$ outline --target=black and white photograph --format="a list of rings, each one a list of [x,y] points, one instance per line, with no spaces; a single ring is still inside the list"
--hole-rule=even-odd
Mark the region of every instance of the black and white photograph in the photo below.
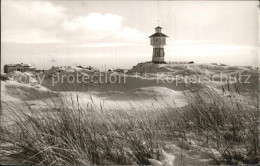
[[[256,0],[241,1],[207,0],[196,1],[152,0],[6,0],[1,0],[1,70],[0,143],[0,165],[51,165],[55,166],[122,165],[184,166],[189,165],[260,165],[260,119],[259,48],[260,3]]]

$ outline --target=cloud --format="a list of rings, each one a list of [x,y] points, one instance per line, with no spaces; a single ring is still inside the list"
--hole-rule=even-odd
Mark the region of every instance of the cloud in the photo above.
[[[60,42],[61,40],[57,38],[55,34],[56,28],[59,28],[59,25],[64,21],[65,17],[65,13],[64,13],[66,9],[60,6],[55,6],[49,2],[43,1],[3,1],[2,8],[2,41],[5,42],[30,43],[45,43]]]
[[[148,36],[147,34],[142,33],[135,29],[133,29],[129,27],[123,27],[122,23],[123,17],[115,14],[108,13],[104,14],[98,13],[89,13],[88,15],[83,17],[82,16],[72,19],[74,20],[64,22],[63,26],[66,30],[71,31],[90,31],[96,35],[98,39],[105,38],[107,37],[113,40],[113,38],[115,39],[130,40],[139,40]],[[106,46],[108,45],[110,44],[106,44]]]
[[[2,19],[2,42],[25,43],[59,43],[72,42],[76,43],[80,42],[85,43],[97,43],[92,46],[95,47],[108,47],[128,45],[139,43],[145,40],[148,35],[140,32],[137,30],[123,25],[123,17],[119,15],[111,13],[89,13],[84,16],[74,16],[69,14],[67,9],[61,6],[52,4],[51,2],[43,1],[24,1],[27,3],[16,1],[4,1],[2,6],[3,10]]]
[[[140,33],[140,32],[134,29],[127,27],[124,28],[116,34],[118,38],[120,38],[128,40],[138,40],[148,38],[148,35],[144,33]]]
[[[121,24],[122,18],[123,20],[122,16],[117,15],[108,13],[103,15],[104,14],[96,13],[91,13],[84,17],[81,17],[83,16],[78,17],[71,21],[67,22],[64,23],[65,30],[66,29],[73,31],[76,30],[80,28],[85,28],[89,29],[93,31],[116,31],[120,29],[122,25]]]
[[[102,40],[103,39],[108,41],[109,42],[118,42],[119,39],[121,42],[134,41],[140,41],[148,37],[148,35],[144,33],[142,33],[135,29],[125,26],[123,26],[122,22],[123,18],[122,16],[110,13],[103,14],[99,13],[89,13],[88,15],[83,17],[82,16],[72,19],[74,20],[64,22],[63,25],[64,29],[68,30],[76,36],[77,34],[74,33],[78,33],[79,36],[84,36],[86,35],[88,39],[98,40]],[[91,36],[87,35],[91,33]],[[100,41],[103,42],[105,41]]]
[[[65,13],[64,13],[66,9],[60,6],[55,6],[49,2],[43,1],[26,1],[26,0],[22,2],[20,1],[3,1],[3,5],[2,8],[3,12],[2,16],[3,26],[4,28],[21,29],[25,29],[33,27],[37,27],[43,29],[45,29],[54,28],[55,26],[63,21],[65,17]]]

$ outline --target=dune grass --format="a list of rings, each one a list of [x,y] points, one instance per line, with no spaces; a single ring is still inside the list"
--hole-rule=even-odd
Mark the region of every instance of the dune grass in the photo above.
[[[16,127],[11,130],[7,127],[2,126],[1,130],[4,135],[2,141],[10,143],[20,152],[22,152],[27,160],[22,163],[44,164],[51,165],[85,165],[96,164],[100,165],[109,164],[114,164],[127,165],[134,164],[145,165],[150,164],[149,159],[163,160],[164,156],[160,153],[164,146],[164,139],[181,139],[189,144],[178,145],[188,150],[190,146],[194,146],[199,150],[208,151],[219,164],[236,164],[240,163],[251,164],[255,164],[259,163],[259,130],[258,96],[246,98],[234,92],[229,98],[217,93],[215,90],[205,86],[205,88],[186,94],[188,105],[181,108],[177,108],[172,105],[167,106],[159,112],[135,111],[111,110],[103,108],[97,108],[90,104],[86,106],[81,106],[78,97],[74,99],[68,104],[63,99],[57,100],[53,100],[55,108],[51,107],[43,111],[35,109],[28,105],[28,112],[18,107],[10,107]]]
[[[230,95],[225,97],[211,88],[207,87],[191,94],[187,95],[187,98],[189,105],[184,108],[165,111],[161,117],[162,124],[160,125],[166,124],[165,128],[165,132],[173,138],[181,137],[183,139],[187,141],[189,140],[199,149],[205,150],[211,153],[212,158],[216,160],[219,164],[223,163],[228,164],[237,164],[241,163],[248,164],[258,164],[260,155],[259,148],[259,95],[257,90],[255,94],[246,98],[229,90]]]
[[[66,165],[115,164],[129,165],[130,164],[149,164],[148,158],[160,159],[160,149],[163,143],[160,139],[160,135],[156,131],[152,119],[144,114],[138,113],[138,114],[123,112],[119,110],[109,110],[111,111],[98,110],[91,106],[83,108],[78,104],[78,97],[73,105],[68,106],[65,102],[57,111],[46,110],[42,112],[35,110],[28,106],[30,112],[25,112],[16,108],[11,108],[15,115],[16,130],[12,131],[2,128],[5,135],[4,141],[11,143],[22,150],[28,160],[24,163],[35,163],[40,164],[55,165],[59,164]]]

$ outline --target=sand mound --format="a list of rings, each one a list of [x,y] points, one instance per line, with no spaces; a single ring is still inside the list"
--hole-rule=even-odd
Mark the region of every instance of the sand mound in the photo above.
[[[147,63],[140,63],[135,66],[130,70],[127,72],[128,74],[143,73],[170,73],[174,75],[185,75],[200,74],[204,74],[208,75],[217,73],[221,72],[226,73],[237,73],[243,71],[247,71],[252,70],[250,67],[246,66],[228,66],[224,64],[213,63],[209,64],[156,64],[149,62],[145,62]]]
[[[55,93],[44,87],[40,85],[34,86],[33,86],[30,84],[18,83],[20,82],[15,81],[7,80],[9,81],[5,81],[1,82],[1,92],[3,97],[1,98],[5,101],[7,98],[9,102],[10,95],[12,98],[16,98],[20,100],[29,100],[36,99],[47,98],[51,96]]]
[[[9,80],[19,82],[17,83],[29,84],[33,86],[36,85],[34,86],[38,85],[38,82],[36,78],[36,74],[32,72],[26,72],[12,71],[14,72],[10,72],[6,74],[6,76]]]
[[[143,87],[145,88],[141,88],[135,89],[129,92],[135,95],[137,95],[143,98],[160,97],[165,97],[163,98],[172,97],[179,97],[183,96],[183,93],[180,91],[175,91],[171,89],[164,87]]]
[[[96,72],[99,70],[95,68],[93,68],[89,69],[81,67],[71,66],[61,66],[59,67],[53,67],[49,70],[46,71],[42,74],[48,77],[51,77],[57,75],[59,75],[74,74],[78,73],[80,75],[90,74],[94,72]]]
[[[69,91],[61,93],[64,99],[69,103],[71,102],[70,107],[77,102],[77,97],[79,100],[79,102],[82,107],[86,107],[91,104],[91,106],[98,108],[102,108],[102,110],[116,110],[139,111],[156,111],[166,106],[172,105],[174,107],[182,107],[187,105],[185,98],[184,93],[180,91],[176,91],[163,87],[146,87],[144,88],[140,88],[125,92],[114,91],[104,92],[106,91],[100,92],[95,91],[81,92],[75,92]],[[73,102],[70,101],[73,100]]]
[[[196,68],[190,66],[195,66],[192,64],[156,64],[148,62],[146,63],[140,63],[135,66],[130,70],[129,69],[128,74],[141,73],[166,73],[170,72],[173,74],[179,75],[183,75],[188,74],[186,75],[195,74],[201,74],[202,71],[198,70],[196,70]]]
[[[39,75],[35,72],[24,72],[15,71],[7,73],[1,74],[2,85],[3,84],[6,86],[23,87],[31,89],[36,89],[44,91],[48,91],[50,90],[45,87],[41,86],[41,82],[39,79]]]

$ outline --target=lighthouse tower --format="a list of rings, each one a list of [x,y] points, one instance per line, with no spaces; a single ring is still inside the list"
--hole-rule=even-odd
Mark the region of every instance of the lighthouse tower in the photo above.
[[[166,37],[169,37],[164,34],[160,32],[162,28],[158,26],[158,27],[155,28],[155,33],[149,37],[150,39],[150,43],[153,47],[153,51],[152,60],[153,63],[166,63],[164,59],[165,55],[164,49],[164,45],[166,45]]]

